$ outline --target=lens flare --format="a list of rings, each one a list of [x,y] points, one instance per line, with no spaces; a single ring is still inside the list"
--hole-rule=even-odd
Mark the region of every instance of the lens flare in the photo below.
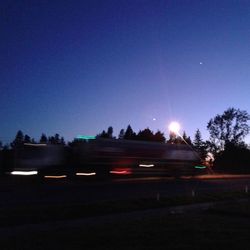
[[[169,128],[170,132],[172,132],[178,135],[179,135],[180,125],[178,122],[171,122],[168,128]]]

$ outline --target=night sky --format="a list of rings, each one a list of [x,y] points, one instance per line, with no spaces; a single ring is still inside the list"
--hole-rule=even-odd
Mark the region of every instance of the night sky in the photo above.
[[[86,135],[94,135],[113,125],[115,136],[130,123],[134,131],[148,127],[154,131],[161,130],[168,136],[167,128],[170,121],[177,120],[189,136],[193,137],[197,127],[201,130],[203,138],[208,138],[206,127],[208,120],[230,107],[239,108],[250,112],[250,1],[212,0],[205,1],[151,0],[119,0],[59,1],[19,0],[13,1],[3,0],[0,7],[0,52],[1,57],[0,66],[0,140],[6,143],[13,139],[19,129],[38,140],[42,132],[51,135],[58,133],[70,141],[79,134]]]

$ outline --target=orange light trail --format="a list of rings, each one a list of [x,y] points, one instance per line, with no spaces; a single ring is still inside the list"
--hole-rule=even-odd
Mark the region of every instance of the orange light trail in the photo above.
[[[58,179],[65,178],[68,176],[66,175],[55,175],[57,176],[50,175],[46,175],[48,176],[44,176],[44,178],[54,179]]]

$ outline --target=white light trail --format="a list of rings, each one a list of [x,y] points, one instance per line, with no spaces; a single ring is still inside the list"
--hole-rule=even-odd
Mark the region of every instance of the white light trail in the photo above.
[[[154,167],[154,164],[140,164],[139,167],[143,167],[147,168]]]
[[[27,175],[25,176],[33,175],[37,175],[38,173],[38,171],[13,171],[12,170],[11,175]]]
[[[90,172],[92,173],[76,173],[77,176],[93,176],[97,174],[94,172]]]

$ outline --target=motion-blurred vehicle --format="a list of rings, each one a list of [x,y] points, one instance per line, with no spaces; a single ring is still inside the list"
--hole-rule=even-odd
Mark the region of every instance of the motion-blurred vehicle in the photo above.
[[[199,174],[202,172],[201,168],[195,168],[202,163],[199,156],[189,145],[181,144],[170,144],[154,142],[149,142],[132,140],[104,139],[99,138],[95,140],[85,140],[79,141],[72,146],[73,164],[77,172],[84,174],[96,174],[105,176],[109,175],[146,176],[156,176],[170,176],[193,175]]]
[[[171,144],[130,140],[106,139],[98,138],[93,140],[76,140],[70,147],[61,145],[39,144],[25,144],[21,147],[14,150],[13,155],[14,159],[13,168],[8,172],[14,175],[36,175],[43,176],[47,178],[76,177],[109,178],[114,178],[120,176],[129,176],[133,177],[144,176],[171,176],[194,175],[203,173],[202,169],[198,167],[201,163],[199,156],[190,146],[182,144]]]
[[[13,150],[12,155],[11,166],[7,167],[8,171],[6,172],[12,175],[37,175],[41,176],[52,175],[61,175],[67,173],[66,152],[66,148],[62,145],[41,144],[37,144],[25,143],[24,145]]]

